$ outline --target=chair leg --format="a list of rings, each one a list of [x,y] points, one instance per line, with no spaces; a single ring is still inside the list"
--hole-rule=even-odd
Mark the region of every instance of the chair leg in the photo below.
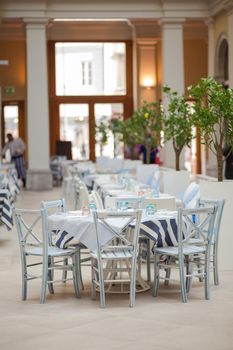
[[[169,282],[171,274],[171,268],[169,267],[167,268],[166,269],[165,276],[165,280],[164,285],[168,286],[169,284]],[[169,257],[167,257],[167,264],[170,264],[171,260],[171,258]]]
[[[219,285],[219,280],[218,265],[218,261],[217,248],[216,244],[214,244],[213,251],[213,267],[214,279],[214,283],[215,285]]]
[[[201,273],[203,271],[202,264],[203,263],[197,263],[198,274],[199,273]],[[199,282],[203,282],[204,280],[205,279],[201,276],[199,276]]]
[[[49,269],[48,271],[48,281],[53,281],[54,277],[54,270]],[[54,292],[53,283],[48,283],[48,287],[49,291],[50,294],[54,294]],[[53,258],[49,258],[48,263],[48,267],[50,268],[53,263],[54,263],[54,259]]]
[[[151,280],[151,268],[150,253],[151,255],[150,248],[150,241],[148,238],[147,243],[147,254],[146,258],[147,262],[147,281],[150,282]]]
[[[188,260],[186,266],[186,275],[192,275],[193,271],[193,262]],[[192,285],[192,277],[190,276],[191,277],[186,277],[186,291],[188,294],[190,290]]]
[[[67,275],[67,271],[65,268],[62,273],[62,279],[63,283],[66,283]],[[64,265],[68,265],[68,258],[64,258],[63,266]]]
[[[139,248],[138,259],[138,270],[139,274],[141,274],[141,270],[142,260],[142,245],[141,247],[142,244],[143,243],[139,244]]]
[[[79,262],[79,260],[77,254],[73,254],[72,258],[72,262],[73,268],[72,267],[73,278],[73,282],[74,286],[75,294],[77,298],[80,298],[81,295],[80,292],[78,280],[78,273],[77,271],[79,267],[78,268]]]
[[[95,278],[96,274],[94,269],[95,265],[95,261],[96,262],[92,257],[91,259],[91,269],[92,281],[91,292],[91,296],[92,300],[95,300],[96,298],[96,285],[94,281],[95,281]]]
[[[210,295],[209,280],[209,252],[206,252],[205,257],[205,275],[204,279],[205,289],[205,299],[208,300],[210,299]]]
[[[154,257],[154,280],[152,293],[155,298],[158,294],[159,286],[159,271],[158,260],[158,256],[155,252]]]
[[[40,303],[43,304],[45,303],[46,299],[46,292],[47,286],[48,282],[47,284],[48,274],[48,262],[47,260],[43,260],[42,275],[41,293],[40,298]]]
[[[136,286],[136,260],[134,259],[132,259],[131,266],[131,273],[130,290],[130,307],[134,307],[135,306],[135,302]]]
[[[78,270],[77,268],[78,277],[79,287],[81,291],[81,289],[84,290],[84,286],[82,277],[81,266],[81,250],[79,247],[78,256]]]
[[[26,300],[27,298],[27,267],[26,258],[24,255],[23,257],[21,256],[22,275],[22,300]]]
[[[187,295],[185,282],[184,271],[184,264],[183,259],[184,259],[183,257],[179,257],[179,268],[180,280],[180,284],[182,300],[185,303],[187,303]]]
[[[106,307],[105,298],[105,291],[104,282],[103,269],[100,261],[96,262],[98,263],[99,281],[100,295],[100,302],[101,308],[105,308]]]

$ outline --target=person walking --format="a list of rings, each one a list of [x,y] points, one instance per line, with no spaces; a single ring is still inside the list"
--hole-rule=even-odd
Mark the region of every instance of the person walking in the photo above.
[[[25,163],[23,155],[26,148],[25,144],[21,138],[16,138],[14,139],[12,134],[8,133],[6,136],[7,138],[7,142],[4,147],[2,152],[4,156],[5,155],[7,150],[9,150],[11,158],[11,163],[12,161],[15,165],[15,166],[17,173],[18,178],[22,180],[23,184],[23,187],[26,187],[26,172]]]

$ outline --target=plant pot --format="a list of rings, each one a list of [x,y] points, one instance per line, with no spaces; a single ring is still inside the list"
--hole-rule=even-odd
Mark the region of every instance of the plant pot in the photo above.
[[[221,199],[225,199],[225,204],[223,212],[222,220],[220,228],[219,239],[218,255],[219,259],[219,270],[233,270],[233,255],[232,251],[233,241],[233,188],[233,180],[226,180],[222,182],[215,181],[201,180],[200,183],[200,188],[201,198]]]

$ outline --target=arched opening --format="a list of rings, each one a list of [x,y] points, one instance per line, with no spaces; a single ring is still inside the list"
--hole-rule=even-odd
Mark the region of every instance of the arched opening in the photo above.
[[[219,39],[216,52],[216,79],[220,82],[225,85],[228,85],[229,74],[228,69],[228,59],[229,61],[228,54],[228,43],[226,38],[225,35],[221,35],[221,37]]]

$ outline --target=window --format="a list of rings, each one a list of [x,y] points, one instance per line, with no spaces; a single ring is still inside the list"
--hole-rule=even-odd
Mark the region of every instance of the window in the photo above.
[[[126,95],[126,44],[121,42],[113,43],[55,43],[55,58],[56,80],[56,96],[72,96],[97,95]]]
[[[88,61],[83,61],[82,63],[81,61],[82,71],[82,85],[85,86],[91,86],[92,84],[92,62]]]

